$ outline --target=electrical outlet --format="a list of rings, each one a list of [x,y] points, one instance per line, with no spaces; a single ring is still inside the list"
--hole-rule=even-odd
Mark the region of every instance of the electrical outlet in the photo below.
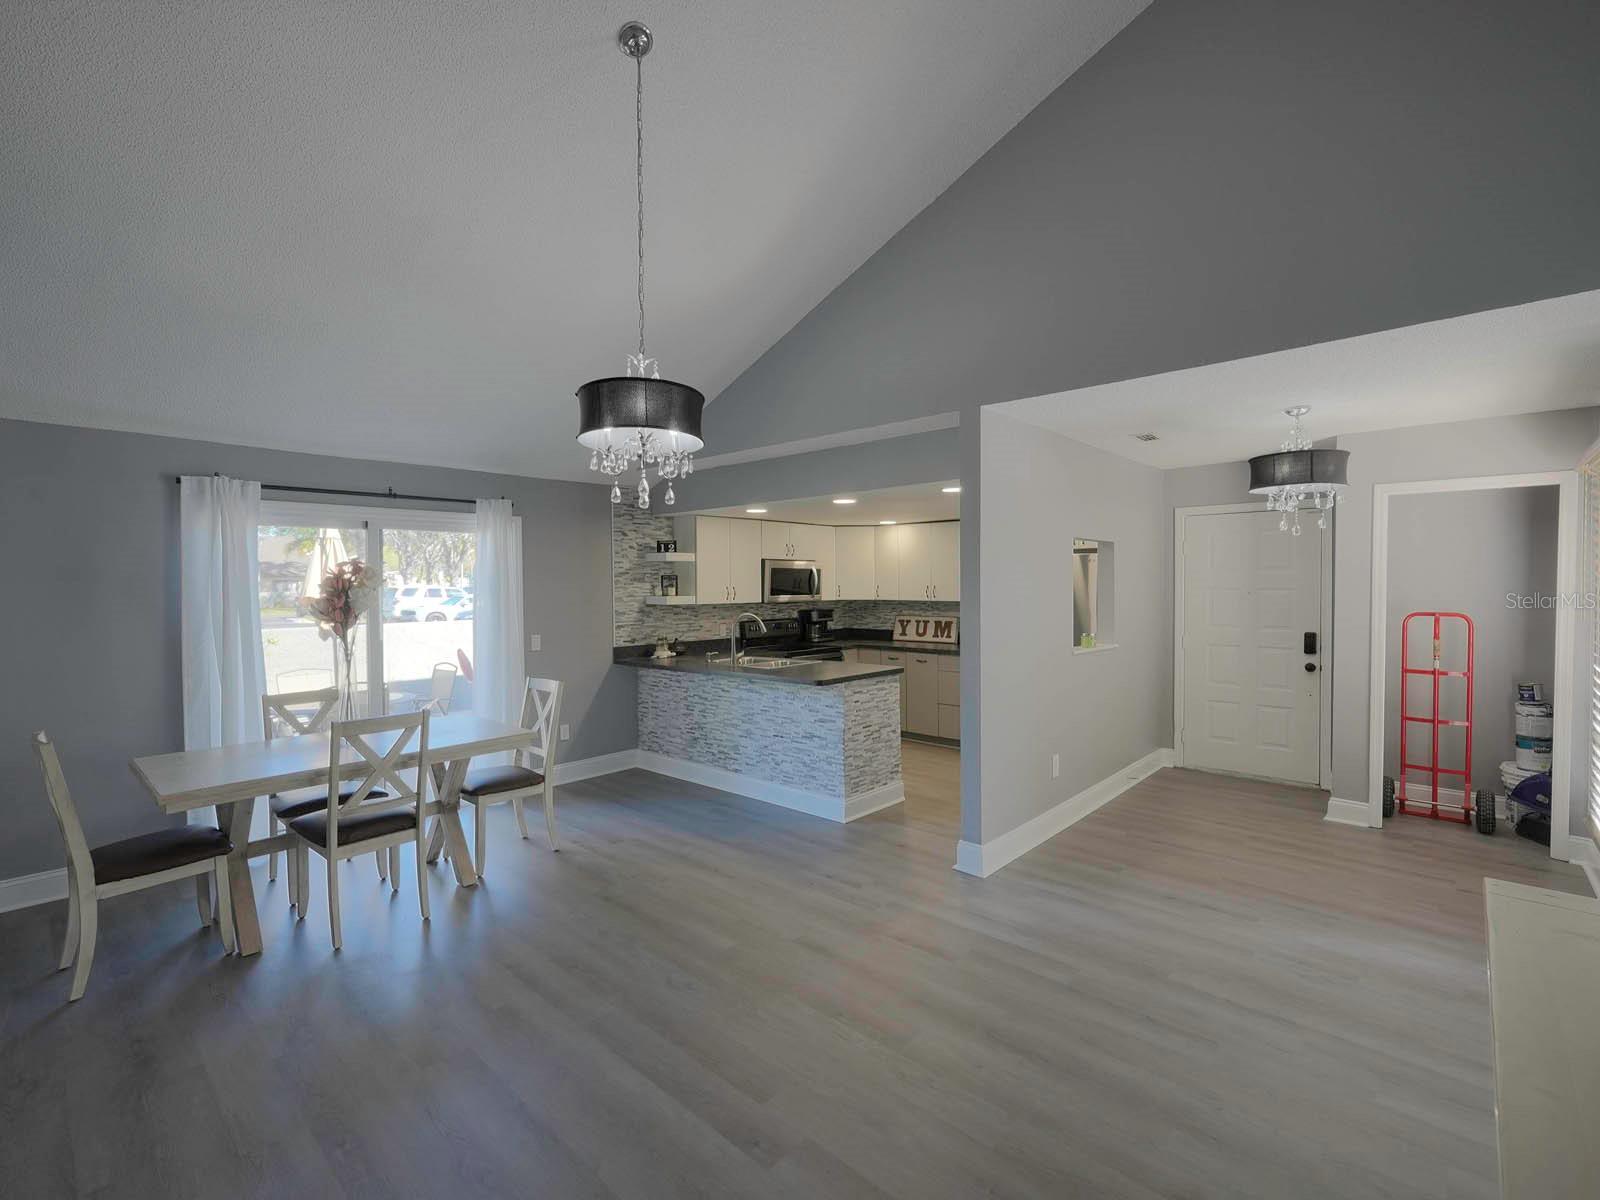
[[[570,725],[566,723],[561,723],[559,730],[559,739],[562,741],[569,741],[571,738],[571,729]]]
[[[541,635],[534,634],[530,636],[530,650],[534,652],[540,651],[542,647],[542,640]]]
[[[1059,752],[1051,755],[1051,779],[1059,778],[1060,772],[1060,757]]]

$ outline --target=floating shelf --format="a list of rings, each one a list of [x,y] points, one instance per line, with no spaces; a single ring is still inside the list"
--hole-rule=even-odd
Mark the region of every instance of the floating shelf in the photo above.
[[[648,596],[644,598],[647,605],[664,606],[672,606],[693,605],[697,603],[696,596],[683,596]]]
[[[691,563],[696,560],[695,552],[650,552],[642,556],[645,561],[656,562],[666,562]]]

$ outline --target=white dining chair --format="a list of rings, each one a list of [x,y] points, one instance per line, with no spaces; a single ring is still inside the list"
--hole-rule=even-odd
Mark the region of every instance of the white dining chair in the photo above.
[[[543,800],[548,835],[552,851],[559,850],[556,831],[554,775],[563,684],[555,679],[526,678],[520,724],[522,728],[537,731],[539,743],[531,749],[515,751],[513,765],[469,767],[460,792],[462,799],[475,806],[474,837],[475,868],[480,875],[484,873],[487,841],[484,809],[497,803],[511,803],[523,840],[529,837],[523,806],[524,801],[537,796]]]
[[[369,852],[388,853],[388,876],[394,893],[399,889],[399,848],[408,842],[415,844],[420,908],[424,921],[430,918],[424,840],[427,805],[429,711],[332,723],[330,731],[330,754],[324,808],[287,821],[287,829],[296,837],[294,879],[298,920],[305,919],[309,898],[309,852],[314,850],[326,859],[331,940],[335,951],[342,947],[338,865],[341,860]],[[341,787],[341,764],[345,745],[356,751],[366,769],[351,789]],[[395,766],[414,743],[417,759],[414,772]],[[369,739],[382,734],[395,735],[381,753]]]
[[[264,739],[269,741],[278,736],[295,736],[326,731],[339,697],[338,688],[326,688],[307,691],[265,694],[261,698]],[[280,836],[281,824],[295,817],[326,807],[326,789],[319,785],[267,796],[269,833],[273,837]],[[268,854],[269,880],[276,881],[278,852],[272,849]],[[387,879],[387,856],[379,854],[375,856],[379,880]],[[295,906],[298,889],[291,878],[289,890],[291,909]],[[292,859],[287,865],[292,873],[294,866]],[[376,796],[387,795],[380,790]]]
[[[227,861],[233,844],[221,828],[186,825],[89,848],[55,748],[44,731],[33,734],[33,748],[43,776],[47,794],[66,849],[68,880],[68,920],[58,971],[77,961],[69,1001],[76,1001],[84,994],[96,946],[99,900],[187,878],[194,877],[202,925],[211,926],[211,882],[215,880],[217,922],[225,953],[236,949]]]

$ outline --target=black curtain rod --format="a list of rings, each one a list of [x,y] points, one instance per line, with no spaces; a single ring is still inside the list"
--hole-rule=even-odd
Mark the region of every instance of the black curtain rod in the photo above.
[[[391,488],[380,491],[359,490],[270,484],[260,484],[263,490],[304,494],[327,495],[439,503],[475,505],[477,500],[455,497],[431,496],[396,492]],[[181,476],[176,481],[181,484]]]

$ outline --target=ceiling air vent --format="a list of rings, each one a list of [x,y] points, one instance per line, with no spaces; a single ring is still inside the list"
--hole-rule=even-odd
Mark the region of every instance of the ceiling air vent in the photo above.
[[[1159,440],[1158,434],[1149,432],[1130,435],[1136,440],[1147,443]]]

